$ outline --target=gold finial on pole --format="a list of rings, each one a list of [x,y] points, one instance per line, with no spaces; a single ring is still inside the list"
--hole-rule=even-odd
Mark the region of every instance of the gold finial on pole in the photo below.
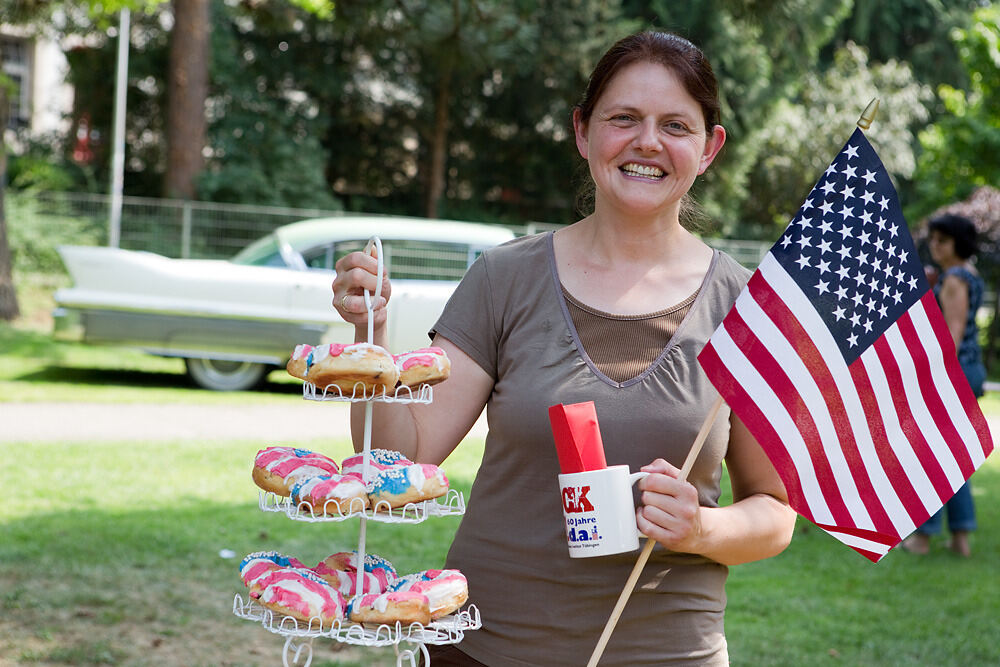
[[[876,117],[879,106],[879,98],[873,98],[866,107],[856,125],[863,130],[868,130]]]

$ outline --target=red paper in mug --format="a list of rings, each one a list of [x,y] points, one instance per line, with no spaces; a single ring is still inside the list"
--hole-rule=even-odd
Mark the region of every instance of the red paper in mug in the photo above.
[[[607,467],[595,406],[593,401],[568,405],[554,405],[549,408],[549,415],[561,470],[563,474],[602,469]]]

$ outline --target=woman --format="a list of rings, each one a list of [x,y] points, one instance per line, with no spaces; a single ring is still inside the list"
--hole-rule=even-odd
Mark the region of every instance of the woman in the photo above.
[[[695,358],[750,275],[732,259],[708,247],[680,225],[682,203],[695,178],[708,168],[725,142],[714,75],[702,53],[689,42],[672,34],[644,32],[620,40],[601,59],[573,116],[576,143],[595,183],[594,212],[560,231],[522,238],[484,252],[462,281],[433,330],[434,344],[445,349],[452,361],[452,378],[436,387],[431,405],[381,405],[375,410],[374,445],[397,448],[416,461],[442,463],[486,407],[489,426],[484,457],[446,564],[468,576],[471,601],[480,608],[484,625],[456,646],[431,649],[432,665],[581,665],[587,662],[638,554],[569,560],[557,481],[559,467],[546,408],[553,404],[595,401],[609,465],[624,464],[653,473],[640,482],[639,530],[658,542],[603,656],[601,665],[728,664],[723,622],[727,566],[776,555],[790,542],[795,517],[776,472],[743,424],[724,408],[686,482],[677,480],[679,469],[716,395]],[[333,288],[335,305],[363,341],[367,317],[361,291],[375,289],[375,260],[359,253],[341,259]],[[719,508],[721,463],[725,459],[732,483],[734,504]],[[386,341],[383,301],[375,314],[375,343]]]
[[[955,345],[960,365],[975,395],[981,397],[986,374],[978,339],[978,328],[974,318],[983,300],[984,284],[971,261],[977,250],[976,226],[968,219],[961,216],[946,214],[933,218],[929,223],[929,248],[932,259],[940,270],[934,291]],[[944,506],[904,542],[904,547],[916,554],[926,554],[929,550],[931,536],[941,533],[943,511],[947,513],[949,530],[951,534],[950,549],[965,558],[972,554],[968,534],[977,527],[970,482],[966,482]]]

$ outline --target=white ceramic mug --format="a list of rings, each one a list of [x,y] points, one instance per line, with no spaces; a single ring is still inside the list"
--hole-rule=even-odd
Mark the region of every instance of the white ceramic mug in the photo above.
[[[627,465],[618,465],[602,469],[577,473],[559,474],[559,482],[570,558],[594,557],[629,552],[639,548],[639,536],[631,487],[637,481],[647,476],[647,472],[630,473]]]

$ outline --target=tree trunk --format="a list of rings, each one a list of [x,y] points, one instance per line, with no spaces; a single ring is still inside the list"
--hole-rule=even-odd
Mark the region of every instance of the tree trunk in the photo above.
[[[7,233],[4,198],[7,174],[7,163],[6,146],[4,138],[8,117],[8,100],[4,83],[0,80],[0,320],[11,321],[20,315],[16,291],[13,279],[13,263]],[[3,58],[0,52],[0,76],[2,76]]]
[[[164,182],[165,197],[193,199],[196,193],[196,180],[204,165],[202,153],[206,139],[207,120],[205,114],[205,104],[208,92],[208,76],[210,36],[209,0],[172,0],[174,20],[170,43],[167,98],[167,161]]]
[[[448,143],[448,113],[450,101],[450,81],[451,77],[449,72],[443,72],[438,85],[435,96],[435,119],[431,139],[430,161],[425,206],[425,217],[430,218],[437,218],[439,201],[445,190]]]

